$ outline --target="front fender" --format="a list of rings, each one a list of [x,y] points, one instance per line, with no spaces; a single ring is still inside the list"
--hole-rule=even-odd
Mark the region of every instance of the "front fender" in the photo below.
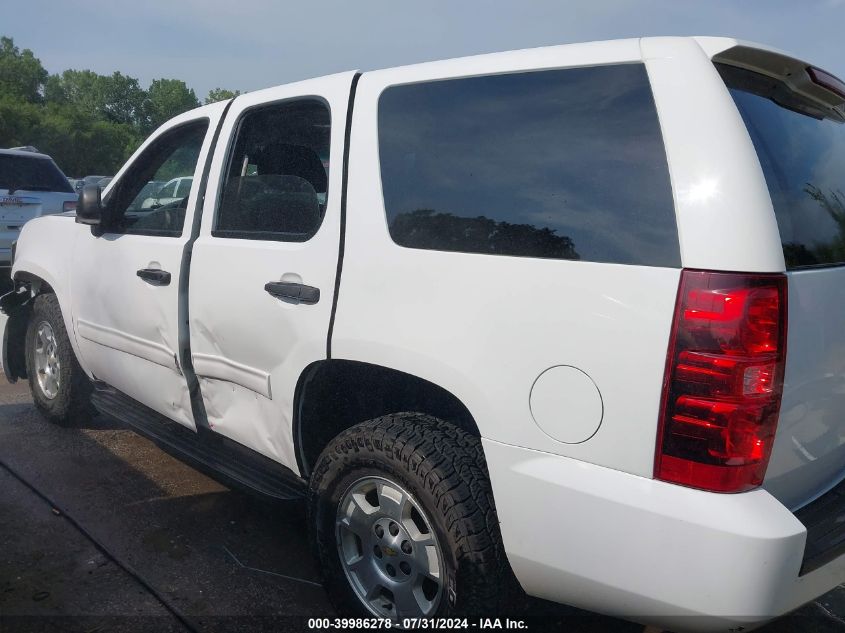
[[[71,271],[76,240],[86,231],[90,232],[90,228],[84,225],[75,223],[73,217],[60,215],[49,215],[34,219],[26,223],[17,242],[15,257],[12,269],[12,278],[17,283],[28,283],[34,295],[44,291],[52,291],[56,295],[72,348],[83,369],[87,373],[84,360],[80,354],[71,309]]]

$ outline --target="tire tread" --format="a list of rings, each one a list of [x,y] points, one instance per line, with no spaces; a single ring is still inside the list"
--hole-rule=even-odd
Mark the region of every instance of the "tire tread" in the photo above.
[[[324,450],[313,473],[309,493],[309,509],[315,508],[324,485],[323,481],[335,460],[375,452],[392,461],[429,491],[435,500],[456,549],[454,553],[457,564],[456,574],[460,603],[459,612],[482,614],[499,612],[521,594],[504,551],[487,467],[480,439],[446,422],[422,413],[404,412],[381,417],[354,426],[342,432]]]
[[[48,420],[59,425],[71,425],[91,415],[93,411],[90,399],[93,387],[79,364],[69,339],[57,297],[52,293],[43,293],[36,296],[33,301],[33,309],[26,335],[26,363],[30,388],[35,405]],[[31,345],[33,344],[34,328],[42,321],[48,321],[53,329],[62,366],[60,372],[64,383],[56,397],[52,401],[41,397],[32,361]]]

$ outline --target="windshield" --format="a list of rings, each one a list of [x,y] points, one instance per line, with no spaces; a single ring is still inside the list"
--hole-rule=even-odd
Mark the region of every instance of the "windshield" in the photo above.
[[[16,155],[0,154],[0,188],[12,191],[20,190],[29,191],[46,191],[70,193],[74,192],[66,178],[54,163],[48,158],[31,157]]]
[[[717,63],[717,68],[725,81],[745,123],[758,155],[767,182],[778,224],[787,268],[792,269],[845,263],[845,123],[794,93],[781,81],[753,72]]]

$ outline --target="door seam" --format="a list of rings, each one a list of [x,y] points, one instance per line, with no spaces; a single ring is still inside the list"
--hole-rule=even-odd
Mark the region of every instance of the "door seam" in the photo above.
[[[345,124],[340,211],[340,224],[337,266],[329,325],[327,334],[326,353],[327,360],[332,358],[331,349],[332,339],[338,303],[345,246],[348,182],[351,131],[353,110],[358,81],[361,76],[360,72],[354,75],[351,84]]]
[[[177,327],[178,347],[182,369],[188,388],[192,416],[197,429],[203,428],[210,429],[203,401],[199,379],[194,370],[191,354],[190,339],[189,289],[190,271],[193,245],[199,236],[210,171],[224,122],[234,98],[226,103],[213,135],[197,192],[197,199],[192,219],[191,232],[184,246],[178,285]]]

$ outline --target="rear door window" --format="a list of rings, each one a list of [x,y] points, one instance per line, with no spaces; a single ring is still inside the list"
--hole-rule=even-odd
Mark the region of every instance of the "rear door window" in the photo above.
[[[303,242],[315,235],[325,215],[328,186],[331,117],[328,105],[322,99],[303,98],[258,107],[246,112],[238,124],[236,138],[230,156],[212,236],[220,237],[274,241]]]
[[[832,111],[824,111],[791,91],[783,82],[754,72],[725,65],[717,64],[744,121],[756,149],[771,197],[779,229],[787,269],[845,264],[845,123]]]
[[[646,71],[642,64],[618,65],[452,79],[390,87],[381,95],[379,105],[379,144],[383,193],[390,233],[395,243],[412,248],[487,254],[675,267],[681,266],[671,186],[658,118]]]

